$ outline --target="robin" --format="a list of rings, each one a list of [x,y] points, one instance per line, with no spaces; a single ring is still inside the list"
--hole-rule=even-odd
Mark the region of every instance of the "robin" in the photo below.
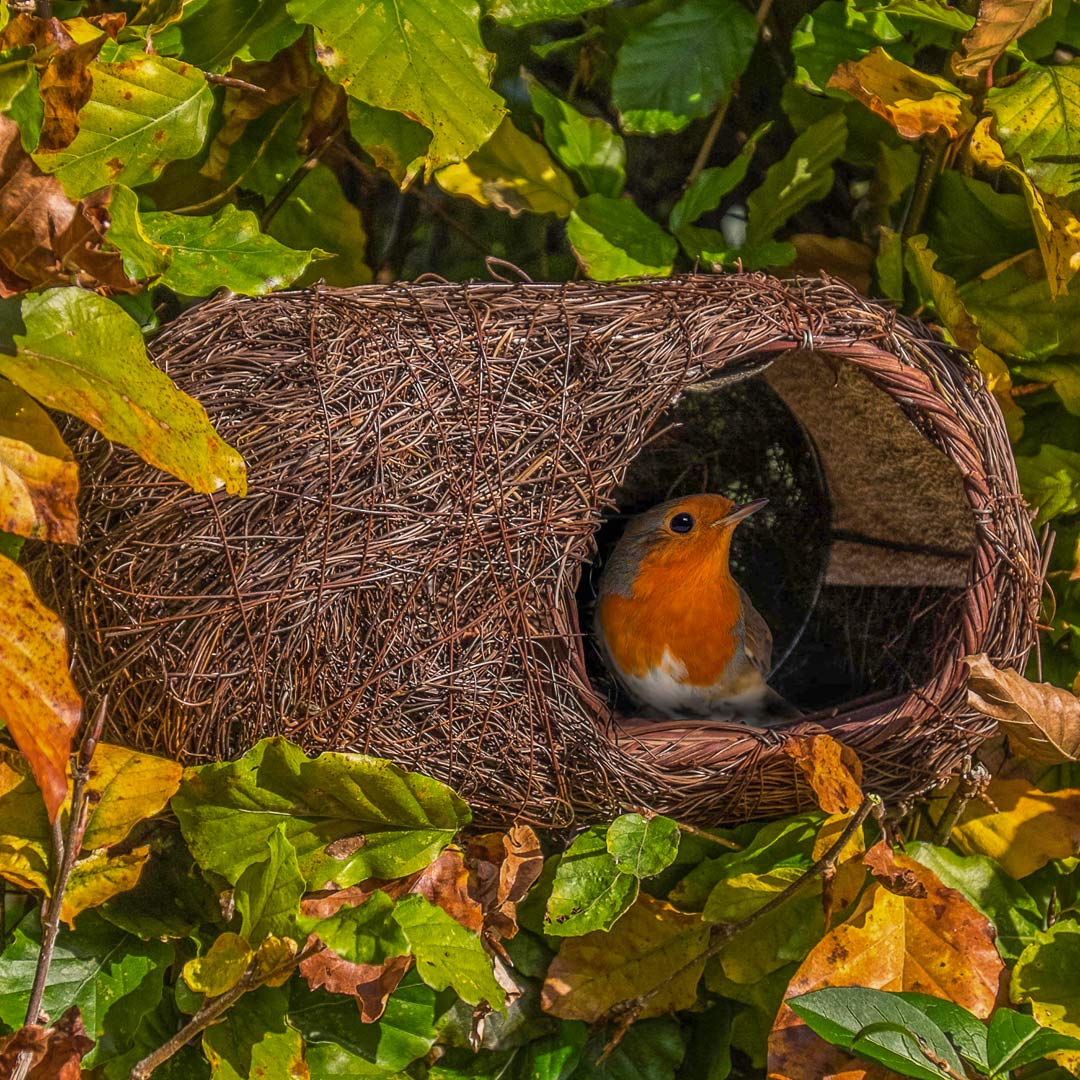
[[[763,722],[764,714],[790,708],[765,682],[771,667],[772,637],[768,626],[731,574],[728,555],[736,526],[765,505],[765,499],[740,506],[719,495],[701,494],[668,501],[632,519],[606,563],[600,578],[595,631],[608,666],[620,685],[638,702],[672,718],[689,714]]]

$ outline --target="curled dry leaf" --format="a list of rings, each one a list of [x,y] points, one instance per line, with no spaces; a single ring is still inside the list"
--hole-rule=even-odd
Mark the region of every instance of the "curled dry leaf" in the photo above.
[[[903,866],[897,864],[893,849],[884,841],[880,841],[865,853],[864,862],[876,880],[889,891],[901,896],[921,899],[927,896],[926,885],[909,865]]]
[[[69,673],[69,663],[64,629],[56,615],[40,602],[23,570],[10,560],[0,558],[0,714],[17,746],[27,758],[44,798],[50,821],[55,818],[67,794],[67,768],[72,740],[80,719],[82,702]]]
[[[915,991],[950,1000],[981,1017],[987,1017],[999,1003],[1004,966],[996,948],[994,926],[958,892],[943,885],[933,872],[897,852],[893,857],[896,869],[909,873],[923,887],[924,897],[899,895],[876,883],[867,889],[854,912],[819,941],[803,961],[784,994],[785,1000],[813,990],[831,986],[861,986],[890,991]],[[828,1045],[813,1033],[785,1003],[778,1014],[768,1044],[768,1074],[774,1080],[821,1080],[826,1077],[884,1077],[893,1075],[852,1059],[845,1050]]]
[[[78,468],[71,453],[47,413],[28,394],[5,379],[0,379],[0,530],[50,542],[73,543],[77,540],[77,516]]]
[[[66,147],[78,133],[78,113],[90,97],[93,80],[87,68],[109,36],[113,39],[126,22],[125,14],[115,13],[61,21],[55,18],[44,19],[21,13],[11,18],[0,36],[0,51],[27,45],[34,49],[32,62],[39,74],[39,89],[45,112],[38,149],[49,150]]]
[[[71,1006],[53,1026],[27,1025],[10,1035],[0,1037],[0,1076],[13,1076],[16,1061],[23,1050],[31,1051],[31,1064],[25,1080],[78,1080],[82,1075],[80,1061],[96,1044],[87,1035],[77,1006]]]
[[[952,63],[953,70],[958,76],[974,78],[988,72],[1000,58],[1010,44],[1044,19],[1051,9],[1052,0],[980,0],[975,24],[962,40],[962,54],[954,57]]]
[[[784,744],[784,750],[806,777],[822,810],[829,814],[853,812],[864,798],[861,789],[862,765],[854,751],[829,735],[792,736]]]
[[[976,122],[969,97],[945,79],[920,72],[894,59],[879,46],[860,60],[841,63],[829,80],[827,87],[846,91],[872,111],[889,122],[903,138],[913,139],[943,131],[952,139],[956,139]]]
[[[1015,671],[995,668],[985,653],[965,658],[969,668],[967,705],[997,720],[1015,752],[1045,763],[1060,763],[1080,759],[1080,699],[1070,691],[1045,683],[1032,683]]]
[[[412,957],[408,955],[392,957],[379,964],[359,964],[349,962],[327,947],[302,960],[299,967],[301,974],[313,989],[322,987],[332,993],[354,996],[364,1022],[373,1023],[381,1017],[388,999],[412,964]]]
[[[47,286],[76,284],[116,292],[135,292],[139,286],[127,276],[120,250],[103,250],[108,223],[109,191],[97,192],[77,204],[68,198],[57,178],[44,174],[23,149],[17,124],[0,114],[0,227],[5,241],[0,247],[0,298]]]

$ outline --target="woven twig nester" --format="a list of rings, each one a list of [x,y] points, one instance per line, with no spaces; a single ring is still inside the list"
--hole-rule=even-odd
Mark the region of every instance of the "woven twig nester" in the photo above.
[[[757,371],[783,351],[802,349],[839,358],[861,369],[958,468],[976,532],[965,592],[937,633],[933,678],[897,699],[813,720],[857,749],[866,769],[866,787],[887,795],[921,791],[949,772],[994,726],[965,708],[963,655],[984,651],[1001,665],[1020,666],[1033,641],[1040,561],[998,408],[971,364],[924,329],[834,283],[737,275],[630,284],[403,285],[215,299],[187,313],[155,339],[153,354],[180,386],[196,396],[249,464],[249,497],[200,496],[95,437],[84,437],[84,541],[74,552],[42,554],[37,578],[73,623],[81,681],[88,690],[109,689],[113,737],[196,761],[237,754],[261,736],[280,732],[310,749],[348,749],[384,756],[452,782],[485,817],[558,824],[624,807],[648,807],[707,823],[790,812],[808,800],[777,737],[705,723],[625,723],[589,683],[575,591],[597,527],[627,469],[667,408],[695,383]]]

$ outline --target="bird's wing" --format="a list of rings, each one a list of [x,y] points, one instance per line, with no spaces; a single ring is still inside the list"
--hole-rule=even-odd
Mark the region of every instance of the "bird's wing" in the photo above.
[[[764,619],[751,603],[749,598],[740,586],[739,590],[744,620],[745,634],[744,646],[746,655],[751,664],[766,678],[770,673],[772,658],[772,634]]]

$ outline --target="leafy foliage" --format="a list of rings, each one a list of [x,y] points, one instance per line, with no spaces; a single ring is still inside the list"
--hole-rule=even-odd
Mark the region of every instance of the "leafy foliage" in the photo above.
[[[1080,264],[1080,6],[1065,0],[806,0],[794,6],[726,0],[214,0],[59,3],[0,5],[0,712],[10,746],[0,754],[0,1071],[26,1055],[31,1077],[126,1076],[197,1077],[632,1080],[873,1076],[876,1067],[918,1077],[999,1076],[1080,1065],[1080,905],[1077,687],[1080,683],[1080,335],[1075,283]],[[895,852],[869,813],[860,762],[825,734],[793,740],[786,750],[821,811],[715,832],[636,812],[543,844],[527,826],[476,835],[463,802],[443,783],[358,754],[307,756],[283,739],[266,740],[237,762],[182,767],[105,743],[70,756],[81,713],[63,631],[15,563],[22,538],[67,544],[78,538],[77,467],[47,409],[75,415],[197,491],[242,497],[246,467],[197,405],[148,360],[143,334],[219,287],[252,295],[321,278],[339,287],[435,272],[452,279],[485,274],[485,256],[505,257],[535,279],[620,278],[735,267],[832,274],[931,320],[971,355],[1003,408],[1036,522],[1057,529],[1038,683],[972,658],[971,704],[1001,722],[1017,758],[962,808],[949,788],[887,830]],[[41,952],[51,955],[38,1019],[26,1014]]]

